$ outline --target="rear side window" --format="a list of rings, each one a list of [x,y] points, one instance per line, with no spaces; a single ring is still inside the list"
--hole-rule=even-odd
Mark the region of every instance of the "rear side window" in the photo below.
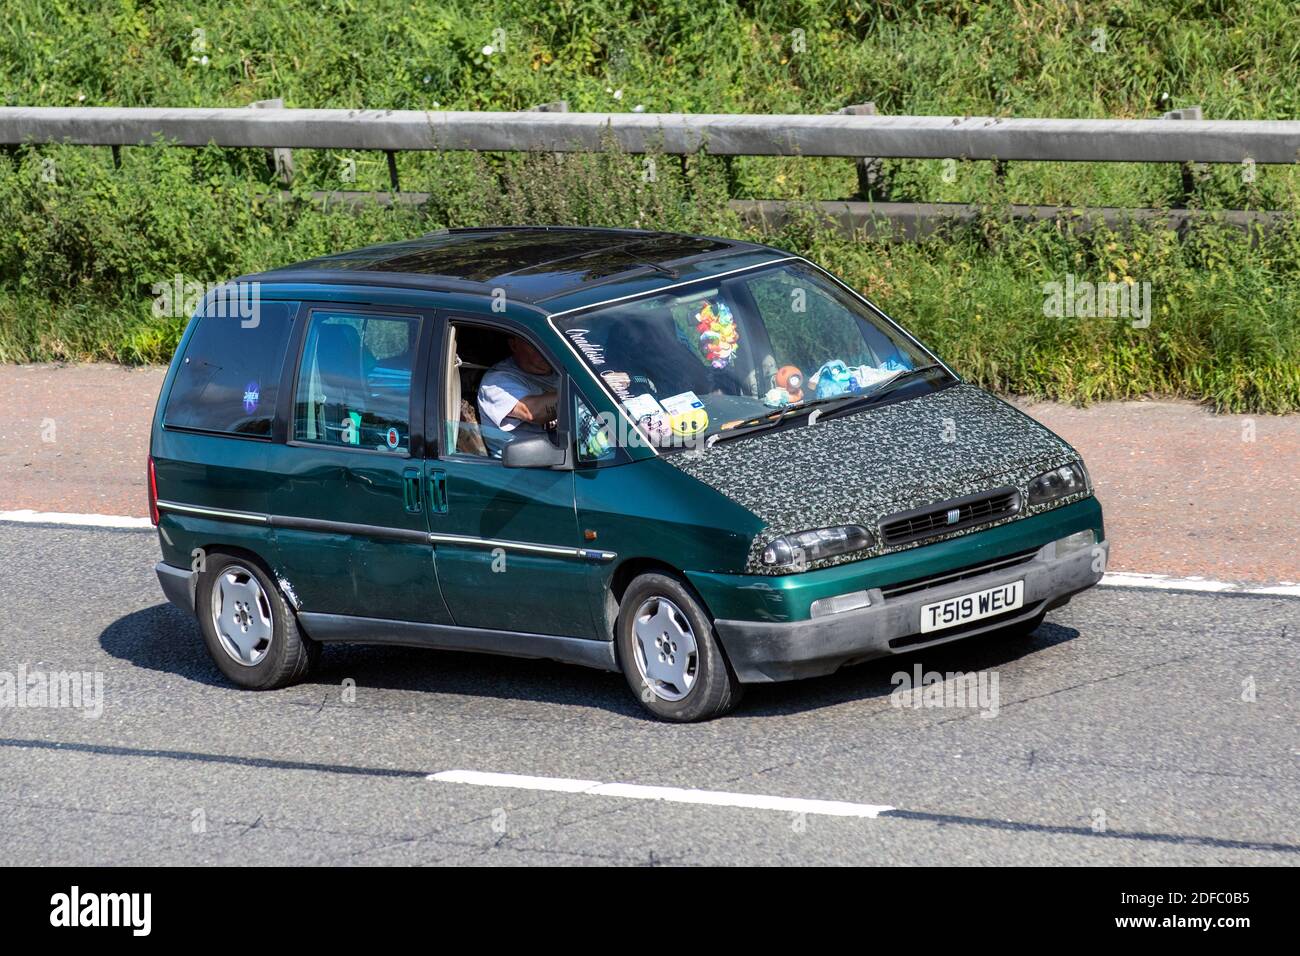
[[[270,438],[279,382],[289,335],[298,304],[287,302],[261,302],[255,323],[237,316],[221,317],[210,315],[201,317],[190,339],[170,393],[163,419],[166,426],[257,437]]]
[[[313,312],[307,331],[294,406],[294,440],[409,454],[411,377],[419,329],[418,318],[341,312]]]

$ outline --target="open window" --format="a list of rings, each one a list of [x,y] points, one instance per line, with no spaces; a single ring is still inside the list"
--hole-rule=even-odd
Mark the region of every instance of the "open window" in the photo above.
[[[454,320],[449,326],[445,356],[444,447],[448,453],[499,460],[506,445],[520,437],[545,433],[554,426],[560,377],[553,362],[525,337],[504,328]],[[525,418],[510,414],[516,401],[525,401],[533,408]],[[512,339],[527,343],[526,355],[521,357],[518,344],[512,345]],[[536,365],[533,356],[541,359]]]

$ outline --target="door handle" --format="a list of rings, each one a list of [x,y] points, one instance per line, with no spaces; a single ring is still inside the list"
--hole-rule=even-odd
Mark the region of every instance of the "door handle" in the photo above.
[[[405,510],[412,513],[419,513],[422,509],[421,477],[419,469],[413,468],[406,468],[403,473],[403,496]]]
[[[446,487],[447,478],[445,470],[439,469],[429,469],[429,479],[431,503],[431,513],[444,514],[448,512],[448,503]]]

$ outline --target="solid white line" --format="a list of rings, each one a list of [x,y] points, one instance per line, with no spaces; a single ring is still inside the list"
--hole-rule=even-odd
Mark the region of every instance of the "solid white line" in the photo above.
[[[440,782],[513,789],[536,790],[628,799],[656,801],[844,817],[873,818],[894,808],[890,806],[753,794],[617,783],[601,783],[596,781],[461,770],[450,770],[428,775],[427,780]]]
[[[65,525],[87,527],[110,528],[147,529],[153,527],[148,517],[137,517],[74,513],[39,512],[29,509],[20,510],[0,511],[0,521],[24,523]]]

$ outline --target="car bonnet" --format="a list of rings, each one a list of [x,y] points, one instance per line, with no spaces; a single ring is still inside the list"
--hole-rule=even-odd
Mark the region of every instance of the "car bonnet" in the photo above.
[[[994,522],[890,547],[877,542],[870,549],[819,561],[809,567],[828,566],[927,544],[1001,524],[1085,497],[1082,493],[1034,507],[1026,505],[1028,484],[1042,472],[1080,459],[1071,446],[1028,416],[979,388],[961,382],[940,391],[808,425],[802,424],[717,444],[706,449],[666,456],[671,464],[751,511],[768,525],[751,546],[747,562],[750,572],[772,573],[760,563],[765,543],[780,535],[844,524],[860,524],[876,535],[881,518],[1006,486],[1019,489],[1022,505],[1017,515]]]

